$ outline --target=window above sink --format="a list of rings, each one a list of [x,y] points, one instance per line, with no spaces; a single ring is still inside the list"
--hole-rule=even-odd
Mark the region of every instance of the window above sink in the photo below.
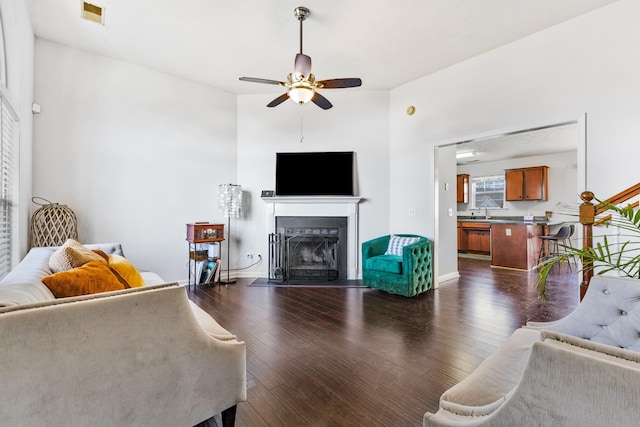
[[[491,175],[487,176],[481,176],[470,178],[470,209],[486,209],[491,210],[504,208],[505,202],[505,175]]]

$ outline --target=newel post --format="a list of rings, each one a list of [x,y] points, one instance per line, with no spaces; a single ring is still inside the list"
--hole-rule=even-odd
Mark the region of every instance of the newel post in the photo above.
[[[580,222],[583,226],[583,250],[586,251],[593,246],[593,226],[595,219],[596,206],[591,202],[596,196],[590,191],[585,191],[579,196],[583,202],[579,208],[579,218]],[[583,266],[582,271],[582,281],[580,285],[580,300],[581,302],[588,288],[590,280],[593,275],[593,261],[582,259]]]

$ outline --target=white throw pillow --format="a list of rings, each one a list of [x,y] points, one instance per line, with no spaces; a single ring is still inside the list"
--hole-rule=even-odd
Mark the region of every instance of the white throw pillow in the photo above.
[[[54,273],[70,270],[74,268],[80,267],[90,261],[100,261],[107,264],[107,261],[99,254],[87,248],[78,242],[72,239],[67,239],[67,241],[58,249],[52,254],[49,260],[49,266]]]
[[[384,255],[391,255],[402,256],[403,247],[415,243],[421,239],[418,237],[404,237],[395,235],[391,235],[389,241],[388,248]]]

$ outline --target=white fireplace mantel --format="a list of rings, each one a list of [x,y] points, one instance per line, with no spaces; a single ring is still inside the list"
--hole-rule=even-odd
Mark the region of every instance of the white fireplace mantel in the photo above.
[[[341,217],[347,217],[347,279],[352,280],[357,279],[358,263],[358,207],[363,198],[347,196],[293,196],[279,197],[263,197],[262,199],[267,205],[267,229],[269,234],[276,232],[276,217],[283,216]]]

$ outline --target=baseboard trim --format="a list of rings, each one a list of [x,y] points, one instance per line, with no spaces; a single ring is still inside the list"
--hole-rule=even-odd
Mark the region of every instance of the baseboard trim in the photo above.
[[[437,284],[439,284],[452,280],[459,279],[460,275],[458,271],[454,271],[454,272],[439,276],[438,279]]]

